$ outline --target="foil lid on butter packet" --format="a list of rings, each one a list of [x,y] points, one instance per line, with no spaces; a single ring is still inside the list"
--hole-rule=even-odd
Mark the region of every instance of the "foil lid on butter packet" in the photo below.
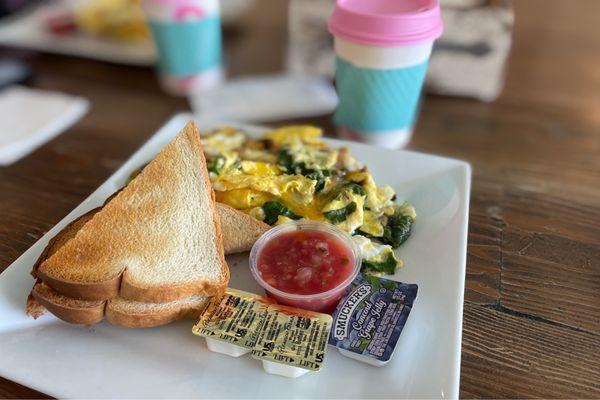
[[[404,326],[411,311],[419,286],[415,284],[407,284],[373,276],[359,274],[350,286],[333,314],[333,325],[329,339],[329,344],[336,347],[359,355],[373,358],[378,362],[384,363],[390,360]]]
[[[256,359],[278,363],[314,371],[320,370],[323,363],[333,319],[329,315],[278,305],[270,305],[267,310],[265,322],[251,355]]]
[[[197,322],[192,329],[194,334],[208,338],[222,341],[249,349],[253,348],[256,342],[258,333],[262,330],[268,306],[273,301],[265,297],[234,289],[228,288],[225,294],[213,297],[202,311]]]

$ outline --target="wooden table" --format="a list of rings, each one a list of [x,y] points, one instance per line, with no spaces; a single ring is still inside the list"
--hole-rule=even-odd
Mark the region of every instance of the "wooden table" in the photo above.
[[[600,398],[600,51],[600,32],[596,20],[600,12],[600,2],[593,0],[572,2],[540,0],[515,1],[517,19],[514,46],[507,73],[506,90],[499,100],[491,104],[441,97],[427,97],[411,148],[471,161],[474,171],[471,203],[461,379],[461,397],[519,397]],[[0,170],[0,270],[5,268],[97,187],[174,112],[188,108],[185,101],[167,96],[158,88],[152,70],[126,67],[67,57],[0,49],[0,56],[14,55],[30,62],[36,73],[30,86],[85,95],[92,103],[91,111],[79,124],[20,162]],[[263,0],[263,7],[248,15],[238,30],[227,34],[228,69],[232,75],[280,71],[285,48],[285,3]],[[0,397],[43,397],[42,394],[0,378]],[[329,127],[328,118],[309,121]]]

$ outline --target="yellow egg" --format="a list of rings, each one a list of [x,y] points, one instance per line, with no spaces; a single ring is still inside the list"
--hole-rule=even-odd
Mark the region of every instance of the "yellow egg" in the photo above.
[[[397,267],[403,267],[403,262],[396,257],[391,246],[377,243],[361,235],[354,235],[352,238],[353,240],[359,248],[363,259],[373,262],[380,262],[382,261],[391,254],[395,261]]]
[[[341,209],[347,206],[353,202],[356,204],[356,210],[347,216],[345,220],[335,225],[347,232],[352,233],[363,224],[364,216],[364,200],[365,196],[355,193],[350,189],[344,189],[341,193],[324,205],[322,212],[332,211]]]
[[[237,209],[244,209],[262,206],[267,201],[272,200],[276,197],[270,194],[246,188],[236,189],[226,191],[215,191],[215,197],[216,201],[226,204]]]
[[[372,236],[379,237],[383,236],[384,230],[383,224],[380,221],[378,217],[375,213],[371,211],[365,210],[363,220],[363,224],[360,226],[360,230]]]
[[[247,161],[245,160],[241,162],[241,169],[243,173],[251,175],[282,175],[282,169],[280,166],[273,164],[257,161]]]
[[[345,179],[361,184],[367,193],[367,197],[364,205],[376,213],[379,214],[383,213],[383,208],[390,205],[392,199],[395,194],[394,190],[389,186],[383,186],[379,188],[376,186],[372,177],[368,172],[362,171],[355,172],[351,172],[345,175]]]
[[[311,126],[295,125],[297,126],[290,126],[282,127],[267,133],[263,136],[279,146],[290,145],[296,143],[301,143],[319,146],[323,146],[324,144],[320,139],[322,135],[322,129],[317,127]]]
[[[280,225],[284,223],[294,221],[294,220],[288,217],[281,215],[279,215],[277,220],[275,223],[275,225]]]
[[[258,207],[254,207],[246,209],[240,210],[251,216],[261,221],[265,220],[265,213],[262,207],[260,206],[256,206]]]
[[[337,163],[338,157],[338,151],[334,149],[324,149],[309,147],[298,143],[290,146],[289,150],[295,163],[304,163],[307,168],[317,170],[330,169]]]
[[[208,135],[200,137],[203,144],[205,153],[209,155],[216,155],[240,149],[247,139],[246,135],[242,132],[234,128],[224,127]]]
[[[220,157],[224,158],[224,162],[221,168],[218,173],[220,175],[232,174],[236,174],[240,173],[238,166],[239,156],[237,152],[233,151],[223,151],[216,157]]]
[[[217,176],[212,178],[213,188],[217,191],[230,191],[234,189],[252,189],[252,191],[269,193],[277,197],[281,197],[294,204],[298,203],[307,204],[313,200],[316,181],[304,177],[300,175],[282,175],[274,176],[252,175],[238,174],[240,175],[229,175]]]
[[[259,161],[273,164],[277,163],[278,157],[277,155],[269,152],[268,151],[244,146],[243,148],[239,150],[241,157],[245,160]]]
[[[123,0],[96,0],[92,1],[82,2],[81,6],[76,8],[74,12],[74,18],[78,28],[85,33],[120,40],[133,40],[148,39],[150,35],[139,1]]]
[[[288,196],[283,196],[283,202],[290,210],[296,214],[308,219],[312,220],[321,221],[327,221],[322,212],[319,208],[315,201],[308,204],[295,203],[288,198]]]
[[[357,229],[363,224],[364,216],[364,196],[356,196],[354,201],[357,205],[356,211],[347,216],[346,220],[336,225],[336,226],[345,231],[349,233],[353,233]]]

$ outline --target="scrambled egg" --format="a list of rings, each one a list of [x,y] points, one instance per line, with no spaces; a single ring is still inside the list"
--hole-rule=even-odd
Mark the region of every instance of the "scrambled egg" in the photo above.
[[[390,186],[377,186],[367,168],[351,157],[347,149],[331,149],[323,142],[321,129],[310,126],[287,126],[267,132],[261,139],[252,139],[243,132],[234,128],[222,128],[202,138],[211,179],[217,200],[273,225],[303,218],[330,222],[346,232],[353,234],[363,253],[363,268],[372,273],[390,273],[402,263],[395,258],[392,247],[404,242],[410,233],[410,227],[416,216],[412,207],[406,203],[400,206],[394,202],[396,195]]]
[[[364,206],[365,196],[362,194],[354,192],[351,188],[348,187],[343,189],[330,201],[325,204],[322,210],[325,215],[332,212],[334,213],[338,210],[348,209],[345,219],[340,222],[334,220],[330,221],[346,232],[352,233],[362,226],[364,221]]]
[[[375,212],[369,210],[365,210],[363,217],[363,222],[361,226],[361,231],[371,236],[376,237],[382,237],[384,233],[384,227],[380,219]]]
[[[204,150],[207,156],[216,156],[231,152],[241,148],[247,139],[246,134],[236,129],[227,127],[219,129],[218,134],[209,135],[201,138],[202,143],[204,147]]]
[[[280,166],[264,162],[256,161],[247,161],[245,160],[240,162],[240,169],[242,173],[250,175],[265,175],[267,176],[280,175],[283,173],[283,169]]]
[[[363,260],[363,269],[366,269],[370,274],[375,275],[393,274],[398,266],[402,266],[402,262],[396,258],[390,245],[387,245],[376,243],[361,235],[356,235],[352,237],[354,241],[360,249]]]
[[[319,147],[323,147],[326,145],[321,141],[322,129],[312,126],[285,126],[264,134],[264,138],[270,140],[279,146],[293,145],[299,143]]]
[[[367,193],[367,198],[365,204],[370,210],[377,214],[383,213],[384,207],[392,205],[392,199],[395,195],[394,190],[389,186],[377,187],[371,175],[367,172],[351,172],[346,177],[348,180],[359,183],[362,185]]]
[[[255,190],[248,188],[240,188],[242,189],[219,190],[215,190],[215,198],[217,202],[227,204],[237,209],[243,210],[252,208],[261,207],[266,202],[274,199],[277,197],[268,193]]]
[[[216,192],[225,192],[242,189],[248,189],[256,194],[267,193],[291,203],[308,204],[313,200],[314,191],[316,182],[300,175],[261,175],[236,174],[232,175],[221,175],[217,176],[212,179],[213,187]]]

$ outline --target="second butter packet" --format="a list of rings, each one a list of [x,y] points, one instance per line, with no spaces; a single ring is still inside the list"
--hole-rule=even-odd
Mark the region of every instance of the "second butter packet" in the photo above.
[[[274,304],[268,307],[265,323],[258,337],[254,348],[251,354],[255,358],[263,361],[263,366],[266,372],[291,377],[298,377],[309,371],[317,371],[321,369],[323,363],[332,322],[331,316],[324,314]]]

